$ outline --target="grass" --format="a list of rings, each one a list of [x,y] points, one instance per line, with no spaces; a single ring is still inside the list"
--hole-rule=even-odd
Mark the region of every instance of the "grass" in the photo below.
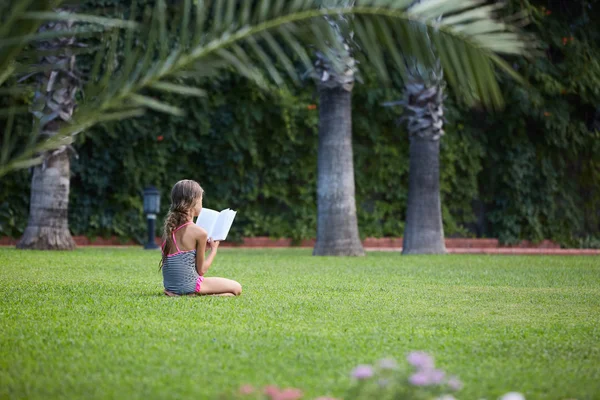
[[[342,396],[350,383],[349,371],[359,363],[371,363],[387,355],[402,360],[411,349],[431,351],[440,367],[459,376],[466,386],[455,395],[462,399],[492,399],[509,391],[521,391],[529,399],[600,399],[600,257],[435,256],[412,257],[389,253],[371,253],[365,258],[311,258],[309,250],[222,250],[208,275],[231,277],[241,282],[245,290],[240,298],[169,298],[162,296],[157,252],[134,249],[83,249],[72,252],[37,252],[0,248],[0,398],[46,399],[51,398],[204,399],[235,391],[241,384],[295,386],[303,389],[309,398],[324,394]]]

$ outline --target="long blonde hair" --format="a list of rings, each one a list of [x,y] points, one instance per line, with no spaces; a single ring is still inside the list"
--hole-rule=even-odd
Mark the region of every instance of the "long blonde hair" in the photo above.
[[[160,266],[164,265],[165,258],[171,251],[173,245],[172,232],[178,227],[190,219],[190,215],[198,201],[202,198],[204,191],[197,181],[190,180],[181,180],[174,185],[171,191],[171,204],[168,212],[164,220],[163,237],[164,242],[163,255]]]

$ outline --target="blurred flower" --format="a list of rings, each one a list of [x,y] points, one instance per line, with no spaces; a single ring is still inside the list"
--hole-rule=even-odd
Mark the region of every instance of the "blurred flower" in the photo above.
[[[428,371],[432,384],[441,384],[443,381],[445,377],[445,372],[441,370],[437,369],[432,370]]]
[[[247,384],[240,387],[239,392],[240,394],[247,395],[254,393],[255,390],[253,386]]]
[[[307,107],[308,110],[315,110],[317,107],[317,105],[315,104],[309,104]]]
[[[426,372],[422,371],[424,372],[418,372],[414,374],[409,378],[409,382],[413,385],[418,386],[426,386],[430,384],[429,376]]]
[[[425,370],[428,369],[432,369],[434,366],[434,359],[428,354],[424,352],[419,351],[415,351],[410,353],[407,357],[407,361],[416,368]]]
[[[158,140],[159,142],[164,140],[164,136],[163,135],[159,135],[157,138],[157,142]]]
[[[525,400],[525,396],[520,393],[516,392],[511,392],[507,393],[500,398],[500,400]]]
[[[424,386],[440,384],[443,382],[445,376],[445,372],[441,370],[435,369],[424,369],[418,371],[409,378],[410,383],[416,386]]]
[[[340,400],[338,399],[333,397],[321,396],[320,397],[313,399],[316,400]]]
[[[353,377],[360,380],[369,378],[373,376],[374,372],[373,373],[373,368],[369,365],[358,365],[352,372],[352,377]]]
[[[386,358],[384,359],[379,360],[378,364],[379,368],[386,370],[393,370],[397,369],[398,366],[397,361],[391,358]]]
[[[547,15],[551,15],[552,13],[552,11],[550,10],[548,10],[544,13]]]
[[[551,113],[546,111],[543,115],[546,117],[548,117],[552,115]]]
[[[266,385],[263,391],[264,393],[265,394],[273,399],[274,399],[279,395],[280,391],[278,387],[274,385]]]
[[[299,389],[295,388],[287,388],[281,391],[280,391],[278,395],[273,399],[278,400],[295,400],[299,399],[303,396],[303,392]]]
[[[437,400],[456,400],[456,398],[454,396],[450,395],[443,395],[434,399]]]
[[[454,390],[460,390],[462,387],[463,386],[461,381],[456,376],[452,376],[448,379],[447,383],[450,388]]]

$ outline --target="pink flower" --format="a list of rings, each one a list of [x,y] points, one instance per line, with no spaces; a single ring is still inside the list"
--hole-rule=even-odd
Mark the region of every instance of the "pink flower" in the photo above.
[[[435,369],[428,370],[421,370],[412,375],[409,379],[410,383],[416,386],[423,386],[434,385],[439,384],[443,382],[445,376],[445,372],[441,370]]]
[[[407,361],[412,365],[418,369],[424,370],[433,369],[434,367],[434,361],[433,357],[428,354],[424,352],[419,351],[415,351],[410,353],[407,357]]]
[[[461,389],[463,385],[461,381],[456,376],[452,376],[448,379],[447,383],[449,387],[453,390],[459,390]]]
[[[254,393],[255,390],[253,386],[251,385],[246,384],[246,385],[241,386],[239,390],[239,393],[243,395],[248,395]]]
[[[426,386],[430,384],[429,375],[425,372],[418,372],[414,374],[409,378],[409,382],[413,385],[418,386]]]
[[[276,399],[277,397],[280,393],[280,391],[278,387],[274,385],[266,385],[263,391],[265,395],[269,396],[272,399]]]
[[[313,399],[316,400],[339,400],[339,399],[331,397],[325,396],[320,396],[320,397]]]
[[[276,400],[296,400],[300,399],[303,395],[303,393],[300,389],[294,388],[287,388],[283,390],[276,396]]]
[[[433,369],[435,370],[428,371],[431,380],[433,384],[441,384],[443,381],[445,377],[445,372],[441,370],[437,369]]]
[[[296,400],[300,399],[303,395],[303,393],[300,389],[294,388],[279,389],[276,385],[267,385],[263,390],[264,394],[268,396],[272,400]]]
[[[374,372],[373,373],[373,369],[370,365],[366,365],[362,364],[364,365],[358,365],[352,372],[352,377],[353,377],[360,380],[367,379],[373,376]]]

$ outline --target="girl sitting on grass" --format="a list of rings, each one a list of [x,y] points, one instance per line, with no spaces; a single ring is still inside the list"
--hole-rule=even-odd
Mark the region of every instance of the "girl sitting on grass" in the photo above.
[[[188,295],[209,295],[236,296],[241,294],[242,288],[238,282],[229,279],[214,277],[203,277],[214,261],[220,241],[213,241],[204,229],[193,223],[193,217],[198,216],[202,208],[203,190],[199,184],[192,180],[181,180],[174,185],[171,192],[171,205],[164,224],[161,267],[163,275],[164,293],[169,296]],[[210,254],[205,258],[207,244],[210,249]]]

